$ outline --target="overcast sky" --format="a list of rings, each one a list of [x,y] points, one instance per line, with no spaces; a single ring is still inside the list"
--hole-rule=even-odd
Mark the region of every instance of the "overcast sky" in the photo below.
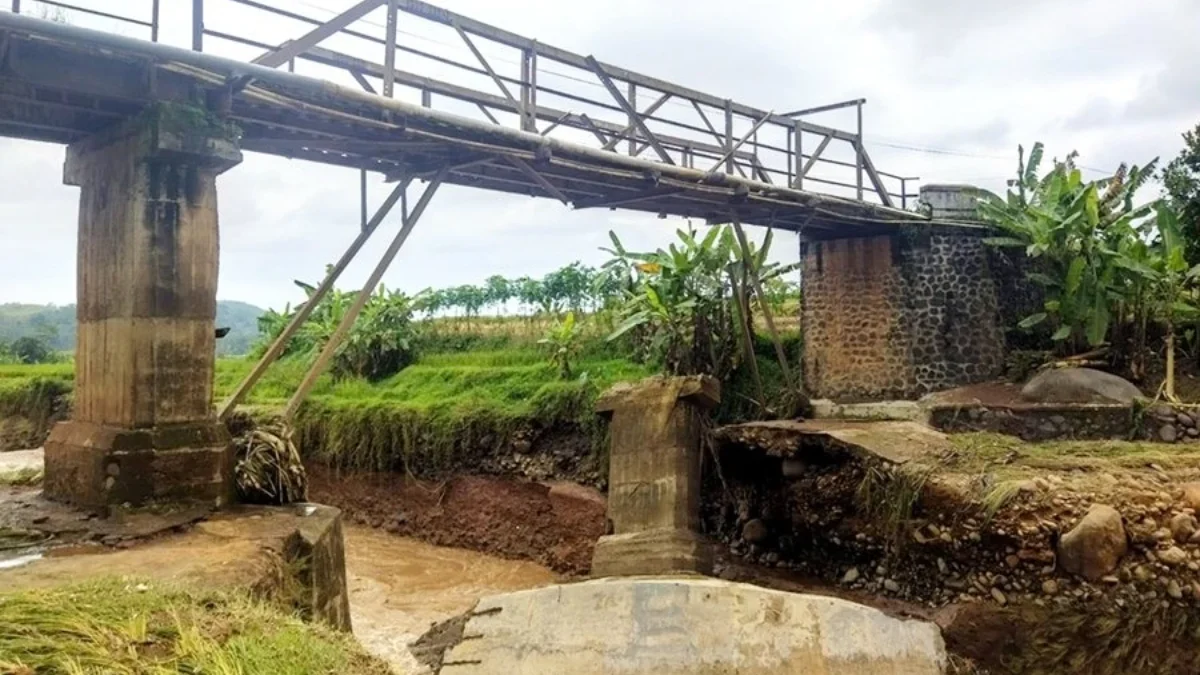
[[[1052,155],[1077,150],[1093,178],[1125,161],[1140,164],[1158,155],[1168,160],[1180,150],[1180,133],[1200,122],[1200,39],[1200,3],[1193,0],[1092,0],[1085,9],[1070,0],[818,0],[718,2],[714,0],[597,0],[585,4],[552,0],[439,0],[444,7],[559,47],[764,109],[783,111],[864,97],[867,147],[877,168],[934,182],[974,183],[999,191],[1015,167],[1016,146],[1042,140]],[[408,290],[479,281],[492,274],[537,276],[575,259],[599,265],[609,229],[616,230],[631,248],[666,245],[685,221],[617,211],[571,211],[556,202],[447,187],[437,197],[383,281]],[[219,296],[272,307],[298,299],[293,277],[315,281],[357,232],[359,217],[358,172],[248,153],[244,163],[218,179],[222,236]],[[63,147],[0,138],[0,302],[74,302],[77,189],[61,185]],[[209,0],[209,27],[276,43],[304,32],[298,25],[247,14],[228,0]],[[451,33],[402,13],[400,27],[412,45],[468,63],[473,57]],[[187,0],[163,0],[163,41],[184,46],[188,41]],[[343,287],[360,285],[399,223],[385,225],[343,279]],[[150,0],[76,0],[79,5],[148,18]],[[289,0],[286,5],[317,17],[351,6],[355,0]],[[516,76],[515,63],[505,51],[482,47],[501,71]],[[547,75],[544,82],[601,96],[595,85]],[[777,258],[796,259],[796,237],[778,237]],[[209,39],[209,49],[243,59],[257,54]],[[110,29],[117,26],[67,13],[72,24]],[[386,185],[372,177],[372,203],[382,199]],[[839,126],[852,121],[835,115],[812,120]],[[442,76],[438,68],[409,63],[419,73]],[[344,41],[329,47],[352,52],[357,47]],[[140,28],[118,29],[141,38]],[[381,18],[373,13],[363,31]],[[490,90],[486,80],[471,85]]]

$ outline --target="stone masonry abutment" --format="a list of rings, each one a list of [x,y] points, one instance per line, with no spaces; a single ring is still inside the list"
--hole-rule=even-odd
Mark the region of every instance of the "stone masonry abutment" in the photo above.
[[[840,238],[807,238],[802,244],[802,260],[804,359],[805,382],[811,396],[843,401],[917,398],[927,393],[992,379],[1003,371],[1004,337],[997,280],[991,264],[992,254],[984,240],[991,231],[975,221],[974,189],[957,186],[924,186],[921,199],[933,210],[930,224],[908,225],[892,233]]]

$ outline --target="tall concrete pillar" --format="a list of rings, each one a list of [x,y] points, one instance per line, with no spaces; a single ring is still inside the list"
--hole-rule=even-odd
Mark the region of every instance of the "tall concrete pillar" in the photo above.
[[[160,108],[111,130],[68,146],[64,182],[81,188],[78,237],[76,382],[72,418],[55,426],[45,447],[45,493],[49,498],[91,507],[162,499],[201,500],[220,505],[230,499],[232,463],[228,433],[216,418],[212,407],[218,250],[216,176],[242,161],[235,140],[199,111]]]
[[[651,378],[633,385],[619,385],[603,395],[597,403],[597,412],[611,416],[610,433],[608,516],[613,526],[612,534],[600,538],[593,553],[592,576],[650,575],[677,572],[712,573],[711,549],[700,534],[701,447],[705,416],[720,400],[720,382],[708,376],[685,377]]]

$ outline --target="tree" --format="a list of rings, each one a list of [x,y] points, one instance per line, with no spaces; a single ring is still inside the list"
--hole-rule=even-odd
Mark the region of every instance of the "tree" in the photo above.
[[[1161,177],[1167,196],[1178,215],[1180,230],[1185,243],[1186,260],[1193,265],[1200,263],[1200,124],[1196,128],[1183,134],[1185,148],[1162,170]]]
[[[38,337],[25,336],[17,339],[9,346],[9,350],[13,355],[17,362],[27,364],[45,363],[52,360],[53,352],[45,340]]]

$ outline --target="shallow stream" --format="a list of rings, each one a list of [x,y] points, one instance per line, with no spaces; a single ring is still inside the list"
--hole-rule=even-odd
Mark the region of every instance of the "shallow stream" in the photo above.
[[[358,525],[347,525],[345,532],[348,581],[354,634],[369,651],[390,663],[398,675],[413,675],[424,671],[409,653],[407,646],[425,632],[431,624],[451,617],[471,608],[479,598],[488,595],[542,586],[556,581],[557,577],[551,570],[530,562],[507,560],[467,550],[436,546]]]

